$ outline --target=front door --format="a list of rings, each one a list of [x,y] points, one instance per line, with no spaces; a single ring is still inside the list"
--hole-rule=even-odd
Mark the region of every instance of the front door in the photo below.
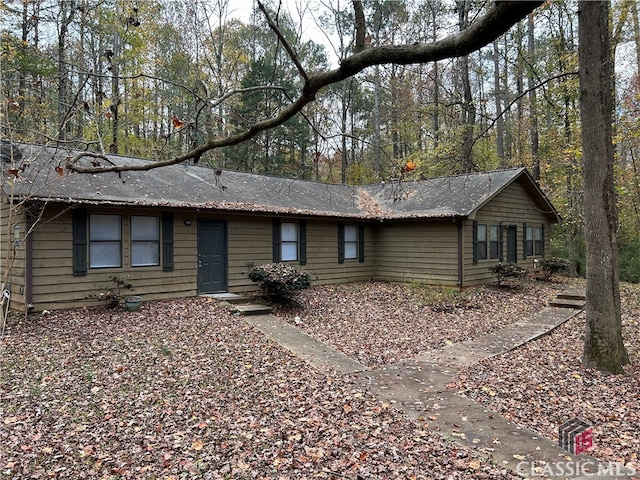
[[[512,263],[517,262],[517,227],[513,225],[507,226],[507,262]]]
[[[203,220],[199,220],[197,227],[197,245],[198,267],[197,283],[198,293],[209,293],[226,292],[228,287],[227,282],[227,255],[226,222],[222,221]]]

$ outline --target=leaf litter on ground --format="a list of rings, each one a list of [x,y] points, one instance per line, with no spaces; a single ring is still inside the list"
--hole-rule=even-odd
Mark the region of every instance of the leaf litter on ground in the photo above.
[[[322,375],[212,301],[200,297],[170,301],[146,302],[137,313],[94,307],[12,319],[2,340],[0,388],[1,404],[0,467],[3,478],[21,479],[56,478],[120,479],[319,478],[333,479],[438,478],[517,478],[485,458],[409,421],[402,413],[365,392],[352,378]]]
[[[321,375],[212,301],[200,298],[145,303],[139,312],[90,308],[62,311],[28,320],[12,320],[2,341],[0,388],[2,415],[0,430],[0,467],[7,478],[332,478],[336,479],[435,478],[519,478],[493,464],[488,457],[438,437],[437,433],[415,424],[393,407],[376,399],[347,377]],[[291,305],[277,307],[275,313],[372,368],[413,356],[420,352],[487,333],[540,310],[563,286],[555,283],[530,282],[519,288],[486,287],[465,291],[370,282],[310,288]],[[606,376],[582,369],[579,360],[584,318],[577,317],[553,333],[505,355],[477,364],[462,372],[451,388],[554,440],[558,424],[576,415],[595,424],[596,458],[636,465],[638,450],[638,371],[640,287],[623,287],[625,335],[632,360],[625,376]]]

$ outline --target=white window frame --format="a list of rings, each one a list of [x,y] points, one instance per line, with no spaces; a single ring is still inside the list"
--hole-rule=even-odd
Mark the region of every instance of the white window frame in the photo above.
[[[357,225],[344,225],[344,259],[358,259],[358,238],[359,234]]]
[[[280,225],[280,234],[281,232],[280,245],[281,261],[286,262],[290,261],[293,262],[298,261],[299,255],[299,228],[297,223],[289,222],[282,222]]]
[[[488,245],[487,237],[488,233],[488,226],[485,224],[477,224],[476,243],[476,250],[477,260],[486,260],[488,257],[487,247]]]
[[[93,269],[104,268],[122,268],[122,217],[119,215],[107,214],[89,214],[89,267]]]
[[[159,266],[161,254],[160,247],[160,216],[131,215],[130,220],[130,263],[132,267],[138,267]],[[144,232],[136,230],[139,226],[143,227]]]

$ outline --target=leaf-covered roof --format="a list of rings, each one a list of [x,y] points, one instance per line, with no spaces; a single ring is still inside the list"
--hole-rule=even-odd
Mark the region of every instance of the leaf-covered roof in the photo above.
[[[12,167],[18,172],[8,173],[10,162],[3,161],[3,188],[7,194],[12,190],[17,197],[74,204],[141,206],[229,211],[381,220],[419,218],[467,217],[514,181],[521,182],[542,211],[549,212],[550,221],[559,220],[556,211],[524,168],[520,168],[415,181],[397,181],[367,186],[352,186],[331,184],[181,164],[143,171],[108,172],[96,174],[74,173],[65,168],[67,158],[76,153],[37,146],[21,146],[22,159]],[[112,164],[141,165],[151,161],[111,155],[107,157]],[[87,158],[80,161],[90,163],[93,159]]]

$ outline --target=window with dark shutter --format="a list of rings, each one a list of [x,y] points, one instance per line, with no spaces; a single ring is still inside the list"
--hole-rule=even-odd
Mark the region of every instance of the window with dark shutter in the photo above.
[[[345,257],[345,225],[341,221],[338,225],[338,263],[344,263]]]
[[[169,212],[162,213],[162,261],[163,271],[173,271],[174,267],[174,246],[173,223],[173,213]]]
[[[280,227],[281,223],[279,219],[274,218],[272,222],[272,230],[273,248],[272,259],[274,263],[281,262],[281,234]]]
[[[72,219],[73,255],[73,276],[85,276],[87,273],[87,213],[85,209],[78,209],[73,210]]]
[[[300,265],[306,265],[307,261],[306,246],[307,248],[306,229],[306,220],[301,220],[299,223],[299,255],[300,259],[299,261]]]

